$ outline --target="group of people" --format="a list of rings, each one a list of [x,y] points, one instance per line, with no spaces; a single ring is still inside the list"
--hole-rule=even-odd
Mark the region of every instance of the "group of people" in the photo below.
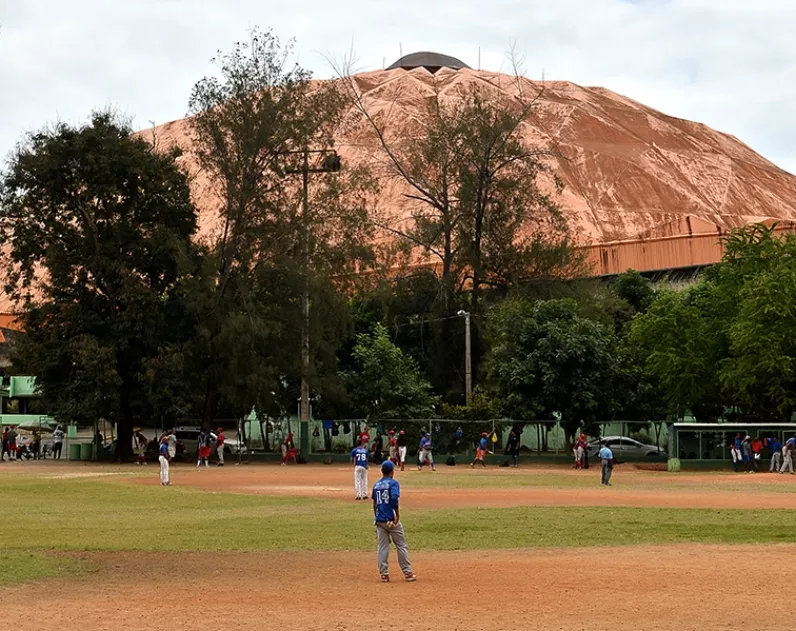
[[[748,434],[742,436],[739,432],[730,444],[730,450],[734,471],[739,472],[742,466],[744,473],[755,473],[759,471],[759,462],[762,458],[763,449],[768,448],[772,450],[769,472],[782,474],[787,473],[793,474],[793,453],[796,448],[796,437],[792,437],[786,440],[784,444],[775,436],[763,438],[757,437],[753,438]]]
[[[54,431],[52,440],[43,445],[41,432],[37,429],[32,430],[29,440],[21,437],[14,426],[4,426],[2,433],[2,452],[0,456],[0,461],[21,461],[27,459],[39,460],[46,457],[48,451],[55,460],[61,458],[65,433],[59,424]]]

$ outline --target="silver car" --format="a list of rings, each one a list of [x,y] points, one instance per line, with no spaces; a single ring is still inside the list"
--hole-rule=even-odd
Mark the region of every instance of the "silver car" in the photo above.
[[[654,445],[644,444],[629,437],[615,436],[606,436],[599,440],[589,443],[588,449],[589,455],[596,458],[603,443],[612,450],[615,459],[619,460],[631,458],[641,458],[652,456],[665,455],[663,450]]]

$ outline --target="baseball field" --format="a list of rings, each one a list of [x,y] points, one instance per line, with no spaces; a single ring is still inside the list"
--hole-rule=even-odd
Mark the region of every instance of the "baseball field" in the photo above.
[[[222,629],[357,630],[368,628],[433,629],[612,629],[696,629],[775,628],[791,619],[796,525],[796,476],[728,473],[674,474],[617,466],[611,488],[599,485],[599,471],[544,468],[471,470],[467,467],[440,467],[437,472],[408,470],[396,476],[402,486],[402,518],[418,582],[403,583],[392,553],[393,583],[381,584],[377,570],[371,503],[354,501],[352,470],[344,466],[229,466],[198,471],[188,464],[172,467],[172,488],[158,485],[158,467],[110,466],[26,462],[0,464],[1,529],[0,584],[4,594],[0,627],[24,630]],[[371,469],[369,485],[378,479]]]

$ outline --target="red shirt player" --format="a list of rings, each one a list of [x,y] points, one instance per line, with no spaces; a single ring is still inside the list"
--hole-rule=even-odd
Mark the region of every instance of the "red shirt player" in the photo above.
[[[370,440],[369,427],[365,426],[359,437],[361,442],[361,446],[366,449],[368,448],[369,440]]]
[[[395,434],[395,430],[390,430],[388,434],[389,434],[388,450],[389,455],[389,459],[396,465],[400,463],[398,448],[398,440]]]

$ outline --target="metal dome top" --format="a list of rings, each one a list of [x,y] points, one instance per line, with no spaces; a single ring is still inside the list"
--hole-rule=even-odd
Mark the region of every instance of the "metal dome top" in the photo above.
[[[458,70],[464,68],[470,68],[467,64],[456,58],[450,56],[432,52],[416,52],[404,56],[388,67],[388,70],[401,68],[406,69],[410,69],[422,67],[433,73],[437,72],[440,68],[444,67]]]

